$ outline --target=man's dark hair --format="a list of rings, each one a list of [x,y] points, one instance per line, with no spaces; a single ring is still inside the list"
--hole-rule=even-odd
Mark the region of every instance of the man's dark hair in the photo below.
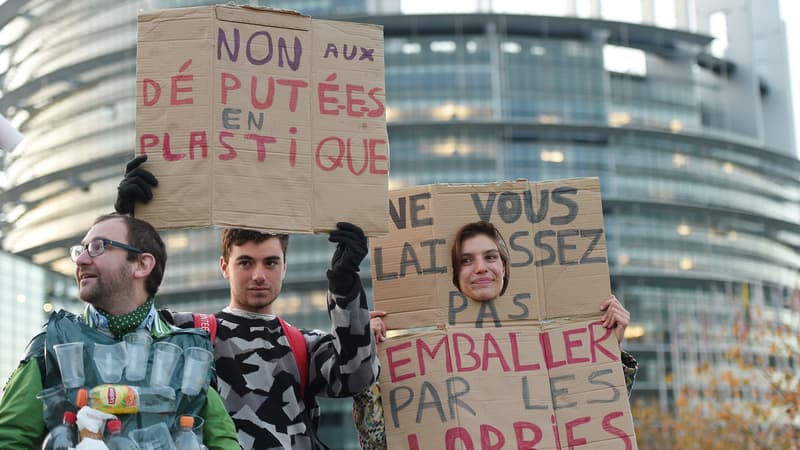
[[[127,244],[128,244],[154,256],[155,264],[146,281],[145,285],[147,294],[151,297],[155,296],[163,279],[167,259],[167,255],[164,243],[157,230],[149,223],[131,216],[115,214],[100,215],[93,223],[96,224],[108,220],[117,219],[121,220],[125,223],[127,230]],[[136,261],[139,255],[134,252],[128,251],[127,261]]]
[[[253,242],[257,244],[275,238],[279,240],[283,254],[284,263],[286,260],[286,254],[288,246],[289,234],[279,234],[263,233],[258,231],[239,228],[227,228],[223,230],[221,237],[221,252],[224,260],[228,262],[232,246],[239,246],[249,242]]]
[[[462,264],[461,256],[462,252],[462,244],[467,239],[477,235],[486,235],[496,243],[504,269],[503,286],[499,295],[503,295],[507,289],[510,277],[510,268],[509,253],[505,242],[500,232],[493,224],[483,221],[478,221],[465,224],[456,232],[453,243],[451,255],[452,259],[453,281],[454,286],[460,291],[459,275]]]

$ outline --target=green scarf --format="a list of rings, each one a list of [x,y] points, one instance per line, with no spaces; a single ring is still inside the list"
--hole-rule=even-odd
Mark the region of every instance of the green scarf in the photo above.
[[[145,303],[130,313],[115,316],[101,309],[97,308],[98,312],[108,319],[109,328],[115,339],[121,339],[126,334],[135,331],[147,316],[154,302],[153,298],[149,298]]]

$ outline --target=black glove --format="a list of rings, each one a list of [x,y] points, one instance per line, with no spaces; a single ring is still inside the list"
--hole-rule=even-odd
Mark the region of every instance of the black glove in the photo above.
[[[335,242],[338,244],[331,261],[331,271],[337,274],[354,273],[359,271],[359,266],[361,262],[367,254],[368,250],[367,239],[362,229],[354,224],[343,222],[337,222],[337,230],[331,232],[329,236],[329,242]]]
[[[367,239],[362,230],[358,226],[345,222],[338,222],[337,230],[330,232],[329,241],[337,243],[337,247],[332,257],[331,268],[327,273],[330,291],[343,297],[341,301],[347,301],[345,297],[352,292],[359,279],[358,272],[360,263],[366,255],[368,250]],[[340,303],[340,307],[347,306]]]
[[[118,195],[114,206],[117,213],[122,214],[130,214],[132,217],[134,213],[134,205],[137,200],[146,203],[150,201],[153,196],[151,186],[158,186],[158,181],[152,173],[139,167],[144,162],[147,160],[147,155],[140,155],[127,163],[124,177],[118,186]]]

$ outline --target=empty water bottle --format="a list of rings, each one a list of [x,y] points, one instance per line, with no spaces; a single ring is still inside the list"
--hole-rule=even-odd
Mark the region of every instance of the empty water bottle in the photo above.
[[[67,450],[76,447],[78,435],[76,424],[77,418],[75,413],[71,411],[66,411],[63,415],[63,420],[61,425],[55,427],[45,438],[42,444],[42,450]]]
[[[132,440],[121,434],[122,425],[121,421],[117,419],[107,421],[107,428],[110,435],[107,441],[108,450],[140,450],[139,446]]]
[[[200,450],[201,448],[199,441],[192,430],[194,423],[194,418],[191,416],[180,416],[179,423],[180,428],[175,437],[175,446],[177,450]]]

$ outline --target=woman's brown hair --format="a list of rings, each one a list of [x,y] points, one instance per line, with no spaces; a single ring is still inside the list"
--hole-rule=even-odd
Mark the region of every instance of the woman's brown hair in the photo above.
[[[503,286],[499,295],[502,296],[505,292],[509,283],[510,271],[509,253],[505,242],[500,232],[493,224],[483,221],[479,221],[466,224],[457,231],[454,238],[451,255],[452,259],[453,278],[452,280],[455,287],[460,291],[459,279],[459,275],[462,263],[461,262],[462,245],[465,240],[476,235],[485,235],[492,239],[497,246],[504,269]]]

